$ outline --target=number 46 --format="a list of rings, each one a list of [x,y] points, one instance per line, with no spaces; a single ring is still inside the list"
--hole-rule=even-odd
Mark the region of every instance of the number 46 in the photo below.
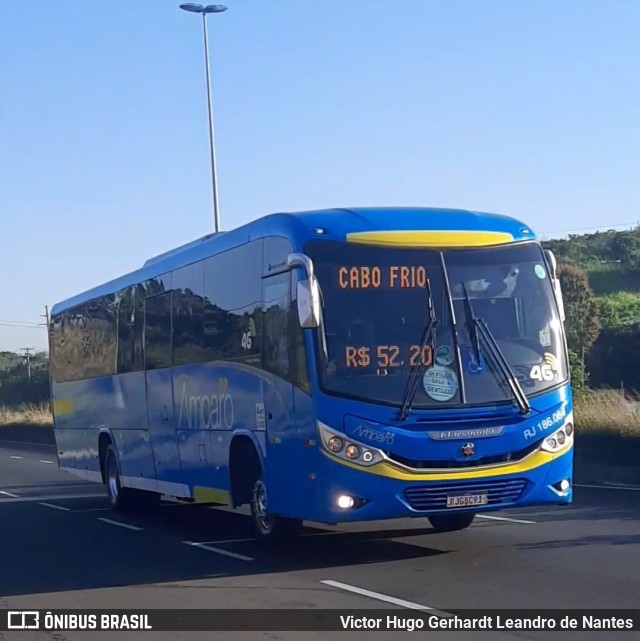
[[[251,331],[248,331],[243,333],[241,341],[241,347],[245,350],[251,350],[252,346],[252,338]]]
[[[551,367],[545,363],[541,365],[534,365],[531,370],[530,374],[530,378],[534,380],[543,381],[549,382],[554,380],[555,376],[555,373]]]

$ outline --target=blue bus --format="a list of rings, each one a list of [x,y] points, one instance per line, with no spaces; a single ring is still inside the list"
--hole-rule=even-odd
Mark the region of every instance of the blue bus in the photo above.
[[[566,504],[572,502],[573,411],[562,296],[553,255],[543,249],[529,225],[506,216],[471,211],[422,208],[347,208],[268,215],[231,231],[212,234],[146,261],[140,269],[53,306],[49,323],[50,375],[59,468],[104,485],[114,510],[136,510],[165,496],[232,507],[249,506],[256,537],[277,542],[297,535],[303,521],[330,524],[400,518],[427,518],[437,531],[455,531],[468,527],[478,513],[537,505]]]

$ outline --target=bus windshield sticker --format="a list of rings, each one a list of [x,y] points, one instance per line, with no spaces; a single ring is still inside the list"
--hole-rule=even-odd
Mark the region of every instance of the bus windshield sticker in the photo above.
[[[557,375],[558,370],[557,361],[554,355],[550,353],[545,353],[544,355],[543,362],[532,367],[529,375],[531,379],[548,382],[554,381]]]
[[[256,426],[258,430],[262,430],[266,429],[265,408],[264,403],[256,403],[255,406],[256,422]]]
[[[438,365],[448,366],[452,364],[454,360],[454,355],[453,351],[451,347],[447,345],[441,345],[436,349],[435,358]]]
[[[441,365],[434,365],[425,372],[423,379],[423,386],[426,393],[429,397],[437,401],[446,402],[454,398],[458,390],[458,383],[457,378],[452,369]]]
[[[544,279],[546,275],[546,272],[544,268],[541,264],[536,264],[534,269],[536,276],[540,279]]]
[[[542,347],[548,347],[552,345],[551,337],[551,333],[549,324],[547,324],[545,328],[539,331],[539,342]]]

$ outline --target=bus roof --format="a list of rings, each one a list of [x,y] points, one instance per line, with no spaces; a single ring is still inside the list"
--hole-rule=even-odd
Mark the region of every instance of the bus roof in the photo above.
[[[502,215],[466,210],[418,207],[359,207],[270,214],[230,231],[210,234],[149,259],[139,269],[53,305],[52,315],[101,296],[114,293],[128,286],[140,283],[213,255],[266,236],[284,236],[290,238],[295,246],[299,246],[312,236],[335,240],[350,240],[383,244],[407,244],[406,238],[421,234],[476,234],[501,235],[511,242],[534,239],[535,235],[529,226],[514,218]],[[376,239],[386,238],[388,242]]]

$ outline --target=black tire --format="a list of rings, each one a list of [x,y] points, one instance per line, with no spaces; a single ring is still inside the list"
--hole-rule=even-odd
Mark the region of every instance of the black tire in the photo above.
[[[263,479],[260,475],[253,485],[250,504],[252,525],[255,535],[262,541],[272,544],[280,544],[294,541],[299,535],[302,529],[302,521],[281,516],[269,512],[267,489]]]
[[[160,495],[156,493],[122,487],[120,479],[120,473],[116,451],[114,445],[110,444],[107,449],[104,466],[105,473],[104,475],[108,498],[112,509],[117,512],[141,512],[152,508],[160,502]]]
[[[462,530],[467,528],[473,523],[475,516],[475,512],[462,512],[454,514],[441,514],[429,516],[428,519],[435,530],[439,532],[449,532]]]

